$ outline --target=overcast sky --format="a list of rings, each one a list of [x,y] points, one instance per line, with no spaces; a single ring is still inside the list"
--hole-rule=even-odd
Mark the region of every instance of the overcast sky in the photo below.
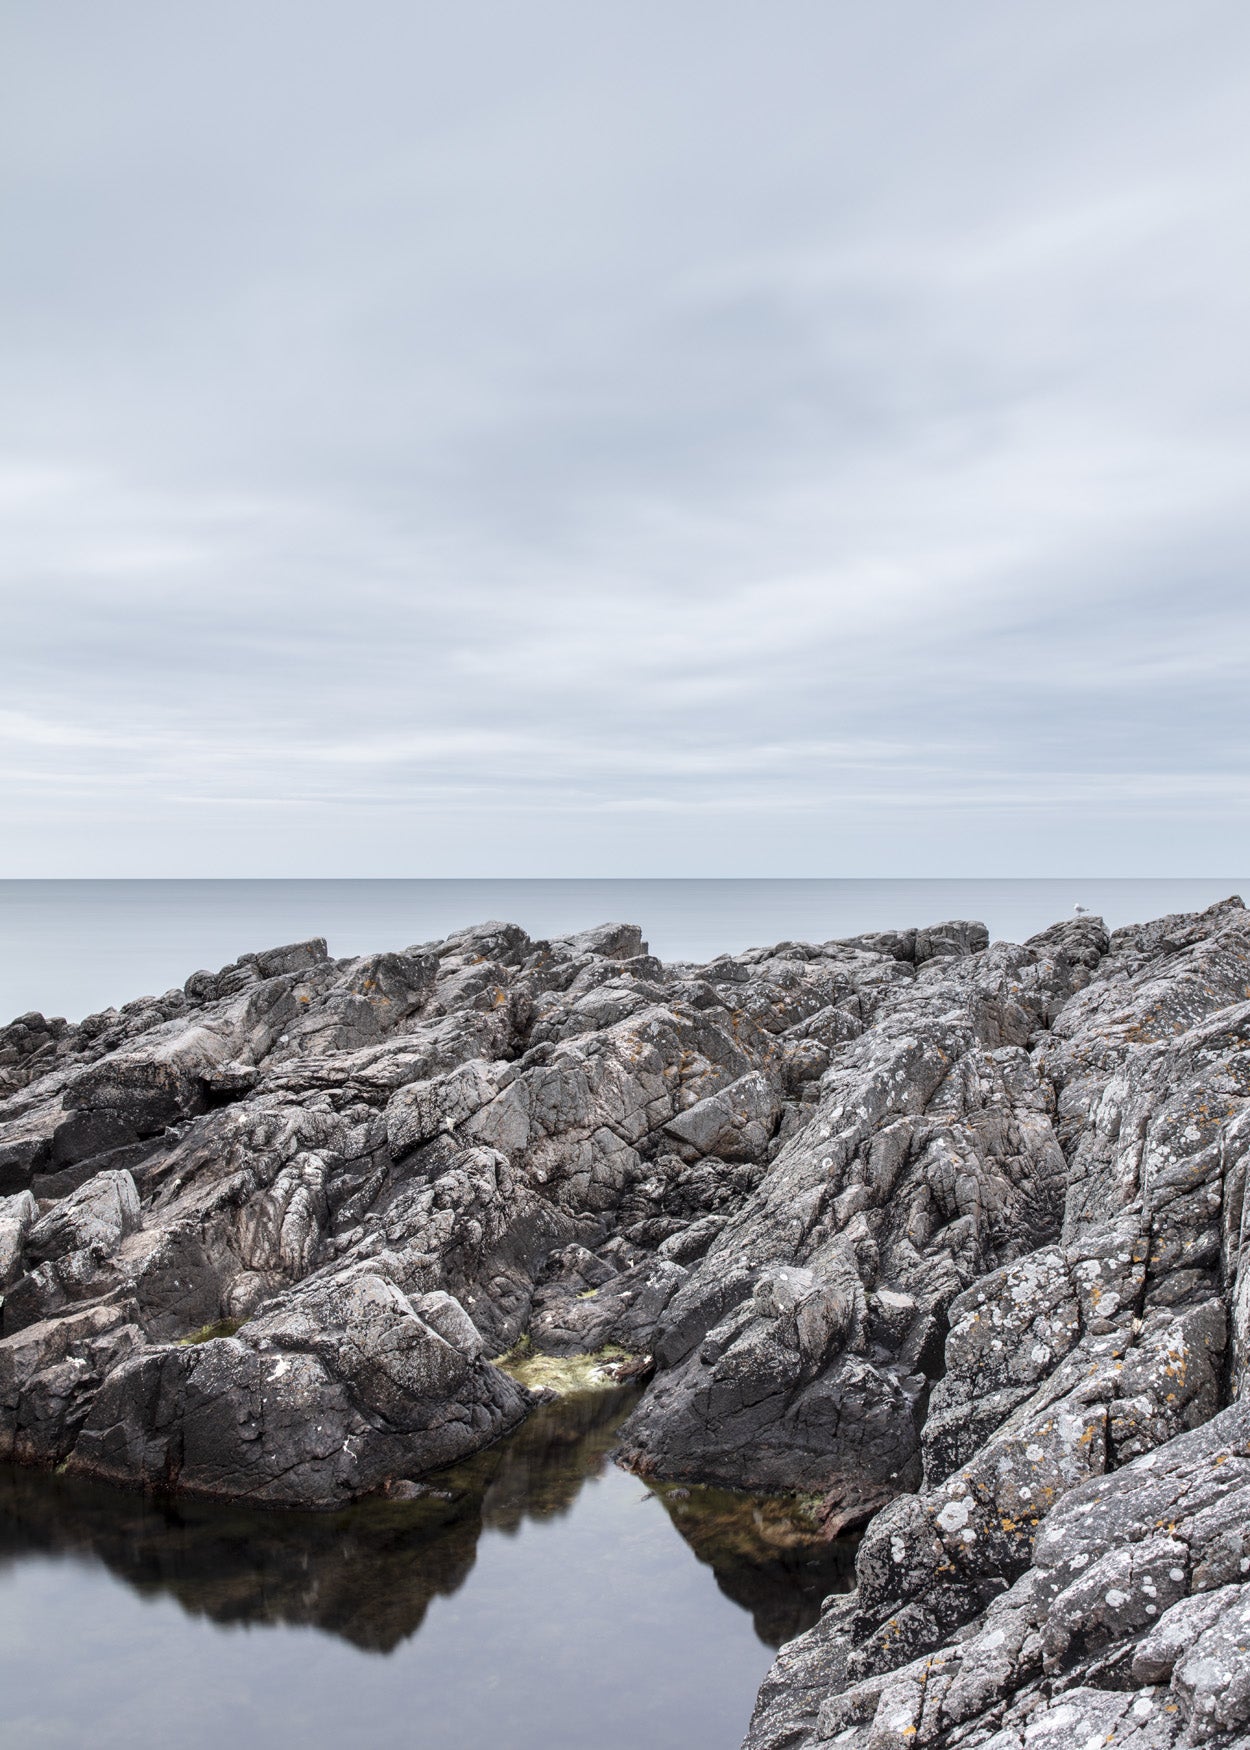
[[[1250,11],[1241,0],[881,0],[555,0],[212,0],[8,0],[0,45],[0,489],[4,607],[0,659],[0,873],[14,875],[1207,874],[1250,865]]]

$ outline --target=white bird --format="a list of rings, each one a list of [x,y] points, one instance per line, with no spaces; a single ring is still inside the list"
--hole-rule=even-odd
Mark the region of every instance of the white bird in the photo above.
[[[1074,905],[1074,914],[1078,916],[1090,915],[1087,908],[1082,904],[1078,903]]]

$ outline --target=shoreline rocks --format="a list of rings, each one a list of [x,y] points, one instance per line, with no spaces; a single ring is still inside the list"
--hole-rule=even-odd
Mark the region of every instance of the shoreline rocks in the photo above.
[[[76,1026],[27,1014],[0,1035],[0,1455],[139,1488],[319,1509],[419,1486],[422,1476],[489,1446],[528,1415],[536,1396],[490,1361],[520,1342],[565,1362],[610,1350],[656,1370],[619,1436],[625,1463],[665,1483],[811,1493],[834,1528],[864,1525],[855,1589],[778,1656],[746,1741],[751,1750],[1072,1742],[1235,1744],[1250,1728],[1240,1676],[1250,1564],[1230,1502],[1250,1479],[1243,1388],[1250,1351],[1250,1220],[1244,1185],[1250,1125],[1250,917],[1236,901],[1112,933],[1086,916],[1009,945],[964,921],[816,944],[786,942],[701,964],[661,964],[629,924],[541,942],[496,922],[404,950],[335,961],[320,939],[254,954]]]

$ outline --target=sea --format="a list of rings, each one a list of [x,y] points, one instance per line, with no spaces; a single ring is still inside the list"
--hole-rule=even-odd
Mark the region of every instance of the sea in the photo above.
[[[41,880],[0,880],[0,1022],[31,1010],[73,1019],[181,984],[193,970],[217,968],[250,951],[320,934],[335,957],[403,947],[491,918],[518,923],[536,938],[569,933],[606,921],[635,922],[661,960],[696,960],[788,939],[821,941],[869,930],[908,927],[957,917],[982,920],[995,940],[1021,940],[1083,905],[1114,927],[1174,912],[1194,910],[1250,888],[1250,877],[1211,878],[933,879],[707,879]]]

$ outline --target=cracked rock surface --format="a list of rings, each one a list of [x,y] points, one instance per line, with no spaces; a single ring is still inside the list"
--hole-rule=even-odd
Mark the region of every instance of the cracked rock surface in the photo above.
[[[1148,1750],[1183,1745],[1250,1746],[1250,1216],[1245,1195],[1246,1142],[1250,1130],[1250,927],[1238,900],[1197,915],[1168,918],[1091,942],[1086,979],[1024,1044],[1058,1151],[1052,1211],[1017,1254],[983,1270],[944,1302],[945,1363],[927,1398],[918,1481],[874,1517],[859,1548],[856,1592],[830,1604],[814,1630],[785,1646],[763,1687],[746,1743],[750,1750],[883,1749],[913,1745],[1090,1750],[1107,1743]]]
[[[828,1532],[865,1524],[855,1587],[779,1655],[751,1722],[748,1750],[907,1746],[1250,1745],[1250,1222],[1244,1188],[1250,1121],[1250,915],[1235,901],[1114,932],[1086,916],[1013,946],[962,920],[814,945],[786,942],[697,965],[660,963],[628,924],[543,942],[496,922],[400,951],[334,961],[319,939],[267,951],[76,1025],[30,1013],[0,1033],[0,1455],[132,1486],[282,1506],[327,1507],[398,1488],[492,1443],[526,1417],[535,1399],[494,1362],[520,1340],[558,1357],[622,1348],[655,1374],[620,1434],[624,1459],[646,1477],[819,1494]]]

